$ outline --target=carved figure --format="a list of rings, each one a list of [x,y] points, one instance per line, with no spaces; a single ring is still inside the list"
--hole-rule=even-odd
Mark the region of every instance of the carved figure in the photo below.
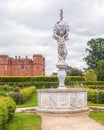
[[[54,39],[57,40],[58,46],[58,63],[65,63],[66,58],[67,54],[67,51],[65,43],[66,40],[69,40],[68,35],[69,27],[66,22],[63,21],[63,11],[61,8],[60,13],[60,21],[59,21],[55,24],[53,36]]]

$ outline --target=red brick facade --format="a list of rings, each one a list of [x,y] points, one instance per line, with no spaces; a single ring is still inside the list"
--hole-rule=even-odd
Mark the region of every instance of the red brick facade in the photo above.
[[[19,57],[15,56],[15,58],[12,58],[7,55],[0,55],[0,76],[41,76],[45,75],[45,58],[41,55],[33,55],[33,60],[28,58],[26,55],[26,58],[20,58],[20,55]]]

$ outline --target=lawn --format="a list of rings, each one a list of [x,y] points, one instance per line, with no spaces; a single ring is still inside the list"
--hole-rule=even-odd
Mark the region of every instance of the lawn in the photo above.
[[[97,113],[89,114],[89,118],[90,117],[100,123],[104,125],[104,112],[101,112]]]
[[[37,115],[27,114],[16,113],[14,116],[14,118],[9,122],[8,123],[6,128],[4,129],[7,130],[41,130],[41,117]]]
[[[37,102],[38,98],[37,96],[37,92],[35,93],[34,93],[32,97],[23,104],[15,106],[18,108],[28,107],[37,106]]]
[[[88,106],[95,106],[104,107],[104,104],[100,104],[89,102],[88,101]]]

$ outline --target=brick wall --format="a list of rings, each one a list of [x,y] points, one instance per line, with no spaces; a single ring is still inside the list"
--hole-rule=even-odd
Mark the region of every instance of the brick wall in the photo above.
[[[26,56],[26,58],[22,58],[19,56],[20,57],[15,56],[15,58],[12,58],[7,55],[0,55],[0,76],[41,76],[45,75],[45,58],[41,55],[37,54],[39,55],[33,55],[33,59],[31,59]]]

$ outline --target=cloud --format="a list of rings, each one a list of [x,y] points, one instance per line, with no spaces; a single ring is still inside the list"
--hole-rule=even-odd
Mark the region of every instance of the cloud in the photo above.
[[[27,56],[32,58],[32,55],[35,54],[39,53],[44,55],[46,59],[46,74],[50,75],[52,72],[57,71],[56,64],[58,60],[57,47],[57,42],[52,38],[54,25],[59,19],[59,11],[62,7],[64,11],[64,20],[68,23],[70,28],[69,37],[69,41],[65,42],[68,50],[67,62],[69,66],[77,67],[81,69],[86,67],[87,66],[83,59],[86,55],[85,48],[87,48],[87,43],[91,38],[104,37],[103,20],[104,22],[104,1],[102,0],[85,0],[87,1],[79,0],[60,0],[62,1],[56,0],[51,0],[53,1],[45,0],[11,0],[0,0],[0,50],[0,54],[7,54],[14,57],[16,55],[21,55],[23,58],[26,54]]]

